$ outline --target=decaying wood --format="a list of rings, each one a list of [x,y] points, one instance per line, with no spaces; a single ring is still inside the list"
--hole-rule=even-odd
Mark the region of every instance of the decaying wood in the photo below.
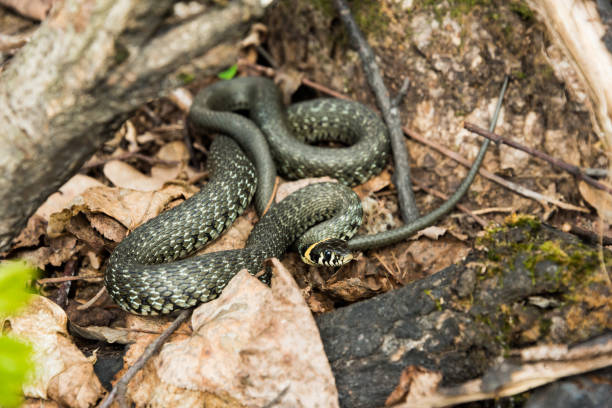
[[[612,54],[602,40],[606,30],[597,7],[596,1],[570,0],[529,0],[530,6],[537,10],[539,15],[546,24],[549,32],[554,41],[563,49],[575,66],[576,70],[589,93],[592,104],[591,111],[594,117],[595,129],[599,128],[599,135],[607,145],[608,153],[612,147],[612,80]]]
[[[480,376],[502,358],[508,350],[549,343],[572,345],[601,335],[612,328],[612,315],[609,280],[602,269],[612,261],[612,255],[581,243],[576,237],[528,220],[518,220],[515,226],[503,228],[484,237],[479,245],[483,250],[475,251],[463,262],[402,288],[318,317],[318,322],[322,338],[335,375],[342,406],[351,407],[382,406],[399,381],[403,369],[413,366],[440,373],[444,386],[463,383]]]
[[[0,200],[0,253],[7,250],[13,237],[23,228],[28,218],[49,195],[57,190],[118,128],[132,110],[182,83],[178,74],[193,71],[194,67],[204,74],[219,70],[235,61],[239,49],[238,42],[245,34],[252,20],[261,16],[268,1],[247,0],[231,2],[224,7],[215,5],[205,8],[198,14],[182,21],[165,22],[165,17],[175,2],[171,1],[90,0],[84,1],[71,0],[59,3],[31,39],[9,63],[0,78]]]

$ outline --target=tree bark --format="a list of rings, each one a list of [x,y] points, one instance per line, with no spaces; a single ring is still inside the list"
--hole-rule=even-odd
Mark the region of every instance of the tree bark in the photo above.
[[[165,21],[175,2],[167,0],[158,1],[108,0],[66,0],[54,8],[30,41],[11,61],[0,77],[0,204],[0,252],[8,251],[11,241],[25,225],[28,218],[49,195],[54,192],[77,171],[88,158],[116,131],[132,110],[182,83],[179,72],[199,71],[216,71],[235,62],[239,48],[237,43],[245,34],[253,20],[260,17],[269,1],[245,0],[232,1],[224,7],[207,7],[200,13],[183,21]]]
[[[463,262],[402,288],[318,317],[317,321],[328,357],[335,375],[342,407],[360,407],[383,406],[386,399],[397,385],[403,370],[410,365],[442,373],[444,386],[461,383],[480,376],[510,349],[549,343],[573,345],[604,333],[612,328],[612,318],[609,279],[600,268],[612,261],[612,255],[606,251],[602,254],[595,248],[584,245],[576,237],[531,221],[521,221],[515,226],[502,229],[483,238],[480,243],[485,251],[475,251]]]

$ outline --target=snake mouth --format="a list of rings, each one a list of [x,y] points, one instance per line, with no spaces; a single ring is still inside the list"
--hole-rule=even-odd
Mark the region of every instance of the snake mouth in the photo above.
[[[335,238],[328,238],[310,245],[303,253],[300,253],[302,260],[306,263],[312,265],[317,265],[337,267],[344,265],[354,259],[354,255],[348,248],[347,242],[341,239]]]

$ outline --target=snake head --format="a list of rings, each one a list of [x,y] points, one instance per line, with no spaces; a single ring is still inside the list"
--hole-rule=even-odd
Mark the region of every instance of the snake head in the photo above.
[[[308,264],[313,265],[332,266],[336,267],[341,266],[351,261],[355,257],[349,249],[346,241],[335,238],[329,238],[315,243],[306,248],[304,251],[300,251],[300,255],[303,261]]]

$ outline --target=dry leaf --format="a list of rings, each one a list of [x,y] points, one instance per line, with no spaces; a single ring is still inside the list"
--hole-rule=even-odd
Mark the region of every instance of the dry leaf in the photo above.
[[[144,192],[106,187],[93,188],[86,191],[83,195],[83,201],[90,212],[97,212],[106,214],[120,222],[121,224],[131,230],[149,219],[153,218],[166,208],[170,202],[178,198],[186,198],[193,193],[183,186],[173,185],[169,185],[159,191],[153,192]]]
[[[422,273],[427,275],[443,269],[463,259],[470,251],[470,247],[465,242],[458,242],[454,240],[444,239],[436,241],[432,241],[427,239],[420,239],[409,244],[407,251],[415,262],[422,267]]]
[[[431,226],[419,231],[412,237],[409,239],[416,240],[421,237],[424,236],[432,240],[437,240],[443,235],[447,232],[446,228],[435,226]]]
[[[599,215],[608,223],[612,223],[612,196],[606,192],[591,186],[584,181],[580,181],[578,187],[583,199],[596,209]]]
[[[270,289],[245,271],[238,274],[228,285],[219,298],[198,307],[192,317],[193,336],[166,344],[155,360],[147,365],[141,381],[130,382],[129,393],[138,407],[145,406],[157,407],[172,406],[179,401],[188,401],[191,406],[202,406],[213,395],[232,398],[217,406],[235,406],[260,407],[280,396],[277,407],[338,407],[338,402],[334,379],[313,318],[290,274],[275,260],[276,272]]]
[[[38,246],[40,239],[46,232],[47,226],[47,221],[42,217],[35,213],[28,221],[27,225],[21,232],[17,238],[13,242],[13,249],[24,247]]]
[[[127,229],[114,219],[104,214],[98,213],[87,213],[86,215],[91,224],[93,228],[99,232],[106,238],[110,240],[115,242],[119,242],[123,240],[127,233]]]
[[[28,397],[52,399],[62,405],[66,405],[70,407],[92,407],[102,395],[104,390],[93,370],[93,360],[85,357],[82,353],[72,342],[66,328],[67,318],[63,310],[53,302],[43,296],[33,296],[32,300],[19,316],[11,317],[5,320],[4,325],[9,324],[12,332],[19,337],[27,340],[33,346],[36,369],[30,382],[23,387],[24,394]]]
[[[37,209],[36,214],[40,216],[48,221],[53,213],[61,212],[62,210],[71,206],[73,199],[74,199],[88,189],[94,187],[104,186],[104,184],[93,178],[78,174],[67,181],[57,192],[48,197],[48,199]]]
[[[325,177],[313,178],[306,178],[284,183],[278,187],[275,199],[277,203],[281,201],[289,195],[298,190],[312,184],[326,182],[336,182],[336,180],[326,176]]]
[[[354,190],[362,201],[366,197],[387,187],[391,184],[391,173],[387,170],[383,170],[381,173],[371,178],[365,183],[358,186],[354,188]]]

